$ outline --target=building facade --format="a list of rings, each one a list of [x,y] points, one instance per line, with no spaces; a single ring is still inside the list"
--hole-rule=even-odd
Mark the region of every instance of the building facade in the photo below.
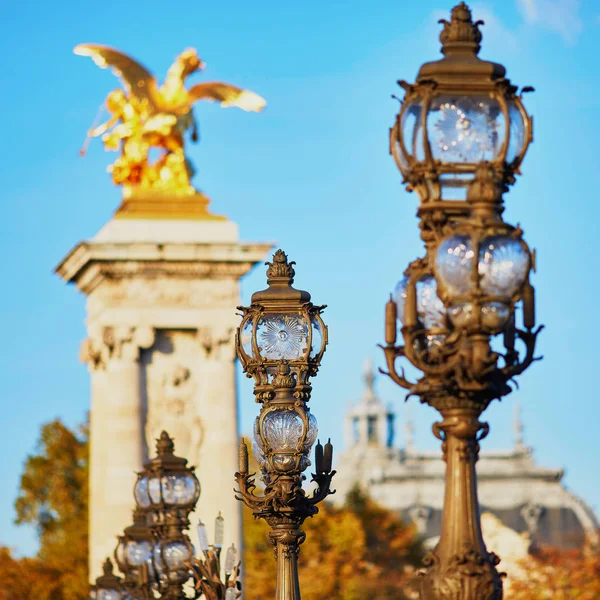
[[[412,422],[406,421],[403,448],[394,444],[394,414],[381,400],[374,388],[375,377],[371,364],[365,366],[363,395],[346,416],[345,429],[345,451],[340,455],[337,466],[336,485],[338,492],[333,498],[340,503],[354,485],[360,486],[382,505],[399,513],[406,522],[413,522],[428,546],[434,546],[440,533],[444,491],[445,464],[441,458],[441,452],[421,452],[414,447]],[[512,449],[501,451],[482,451],[477,466],[479,499],[482,513],[491,513],[505,526],[520,534],[525,533],[533,543],[545,544],[567,549],[581,547],[587,538],[593,543],[598,544],[598,521],[592,509],[582,500],[566,489],[562,482],[563,470],[542,467],[535,463],[532,449],[523,444],[523,427],[517,410],[515,421],[515,443]]]

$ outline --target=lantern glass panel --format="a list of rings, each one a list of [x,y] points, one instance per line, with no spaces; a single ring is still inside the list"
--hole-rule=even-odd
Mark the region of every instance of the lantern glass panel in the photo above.
[[[308,420],[308,429],[306,438],[304,443],[303,450],[308,453],[311,449],[317,438],[318,434],[318,424],[316,419],[312,413],[308,412],[307,414]]]
[[[432,156],[444,163],[470,164],[492,160],[498,157],[505,137],[505,119],[497,100],[484,96],[460,96],[442,95],[433,99],[427,117],[427,128]]]
[[[439,175],[441,200],[453,200],[466,201],[468,189],[474,178],[474,173],[444,173]]]
[[[164,475],[161,479],[163,499],[166,504],[173,505],[185,505],[195,502],[198,486],[196,478],[190,473],[185,473],[176,475]]]
[[[521,288],[529,272],[530,262],[529,254],[519,240],[504,236],[492,236],[485,239],[481,245],[478,269],[481,279],[481,287],[485,293],[503,296],[511,296]]]
[[[321,324],[319,320],[313,316],[311,317],[312,333],[312,342],[311,347],[310,358],[315,358],[320,352],[322,348],[323,342],[323,333]]]
[[[157,476],[151,476],[148,481],[148,493],[152,504],[156,505],[161,503],[161,499],[160,478]]]
[[[254,350],[252,340],[253,323],[253,319],[249,318],[244,324],[241,330],[240,339],[244,353],[249,356],[255,358],[254,354]]]
[[[137,479],[134,491],[135,500],[139,507],[144,508],[148,508],[151,504],[149,495],[148,490],[148,477],[145,475]]]
[[[425,157],[422,126],[422,109],[420,103],[413,103],[408,105],[402,116],[401,131],[402,139],[407,152],[418,161],[423,161]],[[402,152],[399,148],[399,155],[403,156]]]
[[[508,110],[510,122],[509,140],[506,158],[506,162],[510,164],[523,153],[522,152],[525,145],[525,126],[522,113],[521,112],[515,101],[511,100],[508,103]]]
[[[297,360],[303,358],[306,354],[308,342],[308,332],[309,322],[300,314],[284,314],[268,314],[260,317],[257,326],[257,342],[261,356],[268,360]]]
[[[437,295],[437,282],[433,276],[428,275],[417,281],[417,312],[426,329],[437,328],[443,327],[446,309],[443,303]]]
[[[482,305],[481,310],[481,321],[483,326],[494,333],[500,332],[510,317],[510,308],[506,304],[498,302],[490,302]]]

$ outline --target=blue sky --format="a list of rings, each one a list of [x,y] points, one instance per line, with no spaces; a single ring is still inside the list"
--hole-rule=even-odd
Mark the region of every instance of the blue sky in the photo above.
[[[78,42],[106,43],[130,53],[161,77],[181,49],[195,46],[207,64],[205,77],[235,83],[258,92],[270,102],[267,110],[259,115],[208,105],[197,107],[203,141],[189,150],[198,172],[194,183],[212,198],[214,210],[238,222],[244,241],[276,240],[297,263],[297,285],[312,292],[315,302],[329,304],[325,316],[330,328],[330,342],[311,402],[323,436],[330,435],[341,449],[341,414],[362,391],[361,366],[367,355],[383,364],[376,344],[383,339],[383,304],[408,262],[421,252],[415,215],[417,196],[405,192],[387,149],[387,133],[397,109],[395,80],[414,79],[420,63],[438,57],[437,19],[447,15],[451,1],[300,2],[192,2],[175,11],[162,2],[97,2],[25,0],[3,6],[4,31],[0,41],[0,113],[3,122],[0,249],[4,258],[0,314],[3,336],[0,365],[3,432],[1,438],[0,541],[25,554],[36,551],[34,531],[13,525],[13,505],[23,461],[34,449],[41,424],[60,416],[71,426],[81,422],[88,407],[88,373],[78,361],[79,344],[84,337],[84,298],[52,274],[52,269],[78,241],[95,235],[119,203],[119,193],[104,170],[111,158],[95,143],[84,160],[76,154],[105,94],[116,86],[114,76],[70,52]],[[538,252],[537,294],[539,320],[548,326],[539,339],[544,359],[520,377],[520,391],[487,410],[492,431],[483,449],[509,447],[513,440],[511,424],[515,398],[520,400],[526,425],[526,442],[534,446],[539,463],[567,468],[566,484],[600,509],[600,481],[597,476],[599,401],[597,330],[600,259],[598,247],[597,146],[600,135],[599,5],[593,0],[498,0],[472,3],[476,17],[486,20],[482,56],[504,63],[513,82],[537,88],[525,98],[535,124],[535,140],[525,160],[522,176],[506,198],[506,219],[522,224],[528,241]],[[417,446],[427,450],[439,446],[429,431],[435,412],[413,402]],[[243,431],[248,431],[255,411],[250,381],[240,378]],[[398,410],[402,444],[403,392],[380,377],[380,394]],[[264,282],[264,268],[257,268],[243,283],[244,300]]]

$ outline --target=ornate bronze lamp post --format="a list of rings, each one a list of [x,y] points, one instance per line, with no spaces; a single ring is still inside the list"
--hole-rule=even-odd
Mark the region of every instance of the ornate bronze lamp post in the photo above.
[[[186,459],[175,456],[173,441],[164,430],[157,442],[157,456],[146,464],[144,470],[139,474],[134,490],[134,494],[138,509],[144,512],[155,534],[156,542],[152,549],[152,561],[145,560],[150,577],[155,577],[162,597],[169,600],[178,600],[186,597],[183,591],[183,586],[191,576],[189,564],[194,554],[194,549],[185,531],[189,526],[189,514],[197,503],[200,493],[200,486],[192,467],[188,467]]]
[[[433,425],[433,433],[441,440],[446,469],[446,486],[441,536],[437,548],[426,556],[427,571],[422,582],[421,598],[454,600],[497,599],[502,597],[501,576],[496,569],[499,558],[486,550],[481,531],[475,469],[480,441],[487,435],[489,426],[478,419],[492,400],[510,393],[509,382],[533,363],[536,338],[533,286],[528,282],[535,258],[522,238],[522,230],[502,221],[503,195],[514,181],[532,136],[532,123],[514,86],[505,77],[505,67],[479,59],[481,21],[473,22],[469,8],[463,2],[452,9],[451,21],[442,21],[442,59],[422,65],[415,83],[398,82],[406,93],[391,133],[391,152],[409,189],[417,191],[420,198],[418,214],[426,254],[409,265],[386,307],[386,345],[384,349],[389,377],[441,413],[442,421]],[[423,373],[417,382],[410,382],[395,361],[402,356]],[[523,329],[516,327],[515,311],[521,304]],[[399,320],[403,344],[396,345]],[[493,339],[502,334],[503,350]],[[516,341],[523,343],[524,353],[517,351]]]
[[[89,599],[93,600],[127,600],[127,595],[122,585],[121,579],[113,573],[113,565],[108,557],[103,565],[103,575],[97,578],[95,584],[90,587]]]
[[[152,561],[155,538],[153,530],[147,523],[148,514],[138,507],[133,514],[133,524],[124,529],[123,535],[118,537],[118,544],[115,550],[115,559],[120,570],[124,575],[123,585],[126,591],[128,600],[147,600],[153,597],[151,593],[155,573]]]
[[[330,484],[332,476],[332,447],[330,443],[323,448],[319,442],[315,449],[315,472],[311,479],[317,483],[316,491],[309,497],[302,488],[303,472],[311,465],[308,456],[317,436],[317,423],[307,404],[311,393],[310,377],[316,375],[327,343],[327,329],[321,317],[324,306],[315,306],[310,301],[310,293],[292,288],[295,273],[284,252],[278,249],[267,269],[267,289],[253,294],[251,307],[238,307],[242,312],[242,320],[236,334],[237,353],[245,373],[255,381],[254,394],[261,408],[254,427],[253,453],[259,464],[265,488],[263,496],[255,495],[254,474],[248,473],[248,452],[244,440],[240,445],[240,464],[236,479],[239,486],[238,498],[251,508],[255,517],[264,519],[272,528],[269,537],[276,549],[277,573],[276,600],[300,600],[297,565],[299,546],[306,536],[300,529],[306,518],[318,512],[317,503],[331,493]]]

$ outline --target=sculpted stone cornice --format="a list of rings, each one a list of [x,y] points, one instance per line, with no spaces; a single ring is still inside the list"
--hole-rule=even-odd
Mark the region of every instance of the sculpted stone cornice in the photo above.
[[[56,268],[56,272],[67,282],[74,282],[82,292],[89,294],[103,281],[107,279],[176,277],[181,278],[239,279],[244,275],[258,262],[263,260],[266,253],[270,248],[271,244],[219,243],[127,243],[80,242]]]
[[[87,363],[91,370],[105,369],[110,361],[115,360],[129,361],[133,362],[139,360],[139,350],[149,348],[155,343],[155,332],[153,327],[105,326],[98,328],[90,328],[88,338],[82,342],[80,353],[81,361]]]

